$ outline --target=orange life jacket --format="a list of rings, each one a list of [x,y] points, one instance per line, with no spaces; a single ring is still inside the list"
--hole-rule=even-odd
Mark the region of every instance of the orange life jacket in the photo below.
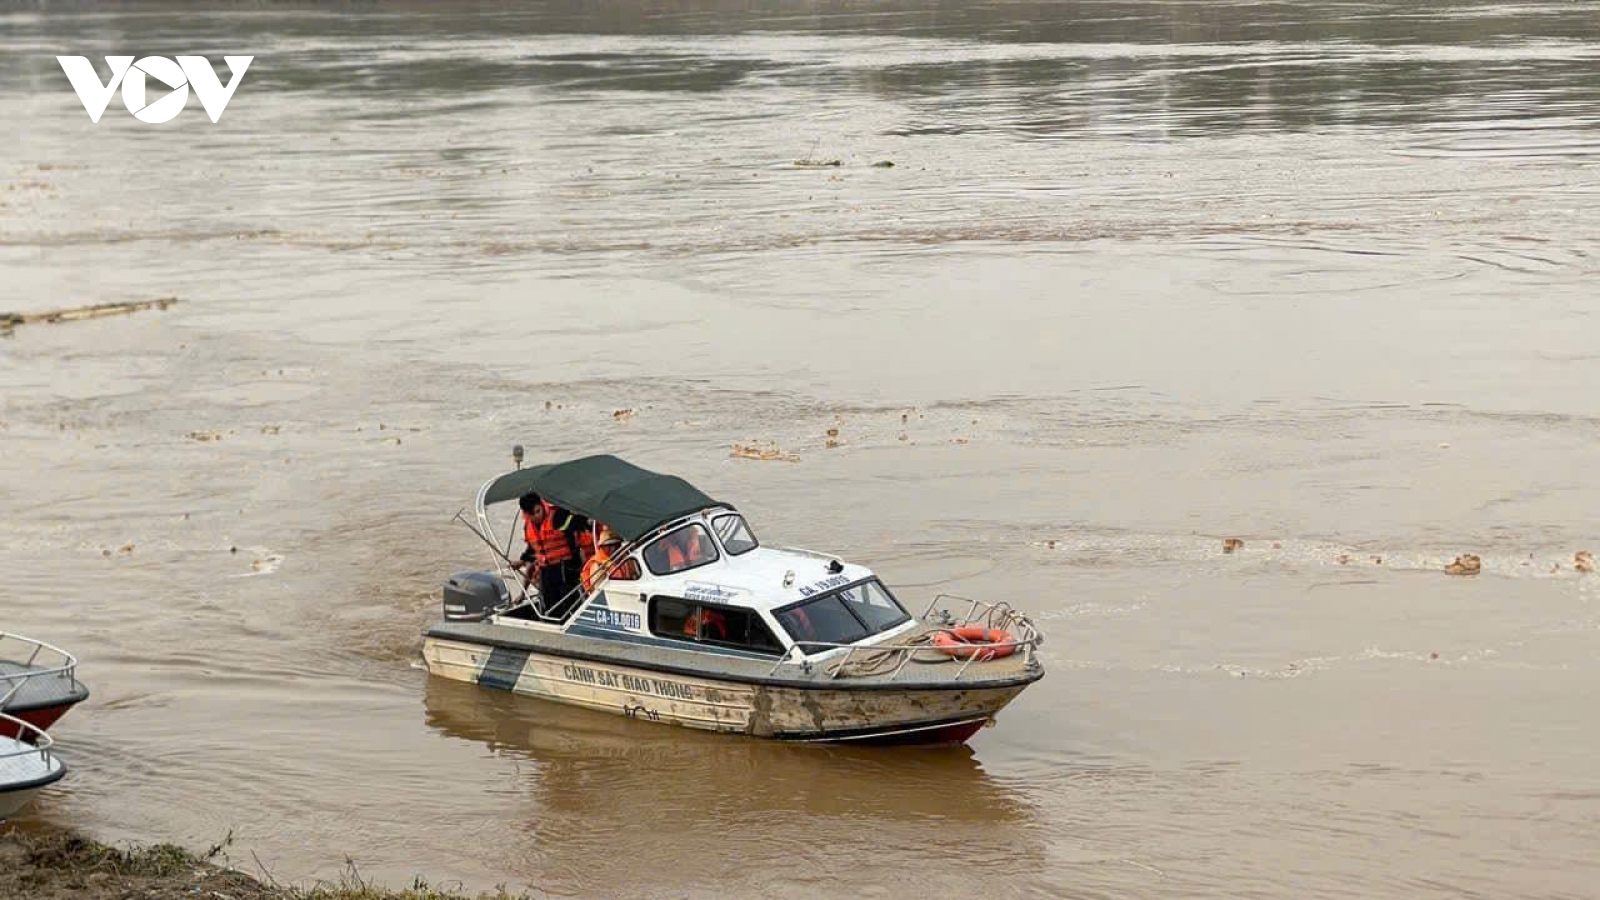
[[[547,510],[540,523],[535,523],[524,514],[525,525],[524,530],[528,546],[534,551],[537,567],[541,569],[561,563],[572,558],[573,549],[568,540],[568,533],[554,526],[552,514]]]
[[[606,548],[602,547],[598,552],[585,563],[580,574],[580,579],[582,586],[585,591],[593,590],[593,582],[611,558],[610,554]]]
[[[669,536],[665,541],[668,567],[671,572],[704,562],[709,558],[705,551],[705,537],[692,529],[684,529]]]
[[[595,549],[594,535],[589,527],[577,527],[578,516],[570,511],[560,508],[561,518],[553,526],[569,536],[580,561],[585,563],[593,556]],[[552,509],[549,517],[554,521],[558,510]]]
[[[724,618],[720,613],[710,610],[700,609],[686,619],[683,630],[685,635],[710,637],[712,631],[716,632],[716,638],[720,640],[727,640],[727,630]],[[706,634],[699,634],[702,623]]]

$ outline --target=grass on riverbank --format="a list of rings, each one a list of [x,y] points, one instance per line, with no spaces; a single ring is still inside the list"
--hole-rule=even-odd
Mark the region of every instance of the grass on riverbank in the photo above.
[[[201,856],[170,843],[124,850],[102,844],[68,832],[24,832],[0,826],[0,897],[16,897],[37,900],[123,900],[132,896],[144,900],[413,900],[472,900],[466,895],[439,890],[418,879],[411,887],[401,890],[384,889],[365,882],[351,863],[337,885],[321,884],[309,887],[282,885],[213,863],[229,842],[225,841]],[[495,900],[530,900],[530,895],[512,895],[503,891],[478,896]]]

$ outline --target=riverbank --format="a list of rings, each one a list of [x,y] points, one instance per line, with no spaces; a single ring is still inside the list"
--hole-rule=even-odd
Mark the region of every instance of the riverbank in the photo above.
[[[26,831],[0,825],[0,897],[26,897],[32,900],[120,900],[137,897],[141,900],[190,900],[196,897],[225,900],[468,900],[466,895],[437,890],[420,881],[405,890],[391,890],[368,885],[352,864],[338,885],[290,886],[273,884],[269,875],[262,879],[224,865],[226,843],[212,847],[203,857],[170,843],[124,849],[104,845],[71,832],[54,830]],[[477,896],[505,900],[525,896],[502,892]]]

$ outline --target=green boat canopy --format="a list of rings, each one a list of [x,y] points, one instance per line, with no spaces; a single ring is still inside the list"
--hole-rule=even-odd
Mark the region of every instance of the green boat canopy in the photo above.
[[[647,534],[669,520],[721,504],[678,477],[647,471],[612,455],[595,455],[568,461],[536,465],[505,474],[485,488],[482,503],[486,506],[517,499],[531,490],[553,504],[603,523],[629,542]]]

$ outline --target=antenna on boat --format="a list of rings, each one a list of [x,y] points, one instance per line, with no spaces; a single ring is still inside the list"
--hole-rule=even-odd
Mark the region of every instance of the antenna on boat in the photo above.
[[[495,545],[493,541],[485,535],[475,526],[463,517],[464,508],[455,515],[454,520],[458,520],[471,531],[487,544],[494,553],[509,565],[514,567],[517,565],[512,560]]]
[[[519,444],[513,446],[511,455],[517,469],[520,469],[524,456],[524,448]]]

